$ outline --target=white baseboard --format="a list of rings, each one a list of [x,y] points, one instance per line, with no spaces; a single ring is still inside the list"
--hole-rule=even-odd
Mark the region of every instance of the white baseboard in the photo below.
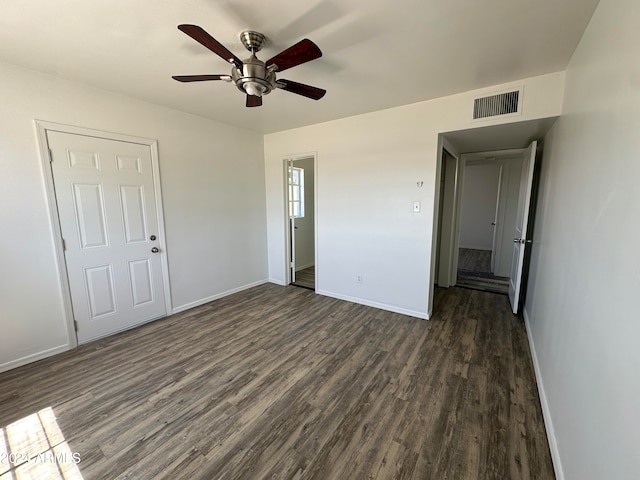
[[[296,266],[296,272],[313,266],[316,264],[313,262],[309,263],[304,265]]]
[[[269,278],[268,281],[270,283],[276,284],[282,286],[287,286],[287,283],[283,280],[281,279]]]
[[[425,312],[420,312],[380,303],[367,300],[355,297],[352,297],[323,290],[316,290],[316,293],[322,295],[354,303],[359,304],[397,313],[422,319],[428,320],[430,316]]]
[[[173,308],[172,313],[173,314],[179,313],[227,296],[236,293],[264,284],[269,282],[271,280],[264,279],[232,289],[223,292],[201,299]]]
[[[56,354],[64,352],[72,348],[70,344],[65,344],[32,354],[1,364],[0,365],[0,372],[6,371],[52,356]]]
[[[528,340],[533,362],[535,375],[539,393],[546,433],[549,445],[554,469],[557,480],[565,480],[557,441],[554,429],[550,409],[543,382],[536,350],[531,331],[529,316],[525,307],[523,314]]]
[[[466,249],[476,250],[491,251],[492,249],[491,247],[473,246],[467,246],[459,245],[459,248]]]

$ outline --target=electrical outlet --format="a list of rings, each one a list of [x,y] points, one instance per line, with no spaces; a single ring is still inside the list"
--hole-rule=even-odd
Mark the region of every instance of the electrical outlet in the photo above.
[[[363,282],[363,277],[361,273],[357,273],[356,276],[356,282],[360,284],[364,283]]]

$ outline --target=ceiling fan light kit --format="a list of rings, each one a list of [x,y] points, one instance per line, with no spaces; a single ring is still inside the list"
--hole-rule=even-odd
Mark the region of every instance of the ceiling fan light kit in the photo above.
[[[250,53],[250,57],[242,61],[199,26],[186,24],[177,26],[180,30],[225,60],[232,64],[231,75],[190,75],[172,76],[176,81],[187,82],[218,80],[233,82],[240,91],[246,94],[246,107],[252,107],[261,106],[263,96],[278,88],[319,101],[324,95],[327,90],[283,79],[277,80],[276,73],[323,56],[320,50],[312,41],[305,39],[292,46],[265,62],[257,58],[255,54],[260,51],[266,40],[263,34],[251,30],[243,31],[240,35],[240,40]]]

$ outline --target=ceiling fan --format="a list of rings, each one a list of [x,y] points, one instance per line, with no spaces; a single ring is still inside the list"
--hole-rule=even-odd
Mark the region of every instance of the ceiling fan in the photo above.
[[[256,107],[262,105],[262,97],[277,88],[313,99],[318,100],[325,95],[326,90],[285,79],[276,79],[276,72],[280,72],[315,59],[321,57],[322,53],[317,45],[310,40],[305,39],[288,48],[265,62],[258,59],[255,55],[262,47],[266,39],[263,34],[253,31],[243,31],[240,35],[241,42],[251,54],[249,58],[241,60],[199,26],[188,24],[180,24],[177,28],[225,60],[232,64],[231,75],[216,74],[210,75],[187,75],[173,76],[172,78],[181,82],[190,82],[220,80],[234,83],[239,90],[246,94],[246,107]]]

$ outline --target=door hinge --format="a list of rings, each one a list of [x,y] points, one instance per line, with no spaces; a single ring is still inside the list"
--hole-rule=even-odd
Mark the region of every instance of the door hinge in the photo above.
[[[53,160],[53,154],[51,148],[48,149],[49,154],[49,158],[50,164]]]
[[[62,241],[63,251],[66,251],[66,242],[64,238],[62,238]]]
[[[76,332],[78,332],[78,328],[79,329],[77,320],[74,320],[74,328]]]
[[[295,264],[294,262],[290,262],[290,268],[295,268]]]

